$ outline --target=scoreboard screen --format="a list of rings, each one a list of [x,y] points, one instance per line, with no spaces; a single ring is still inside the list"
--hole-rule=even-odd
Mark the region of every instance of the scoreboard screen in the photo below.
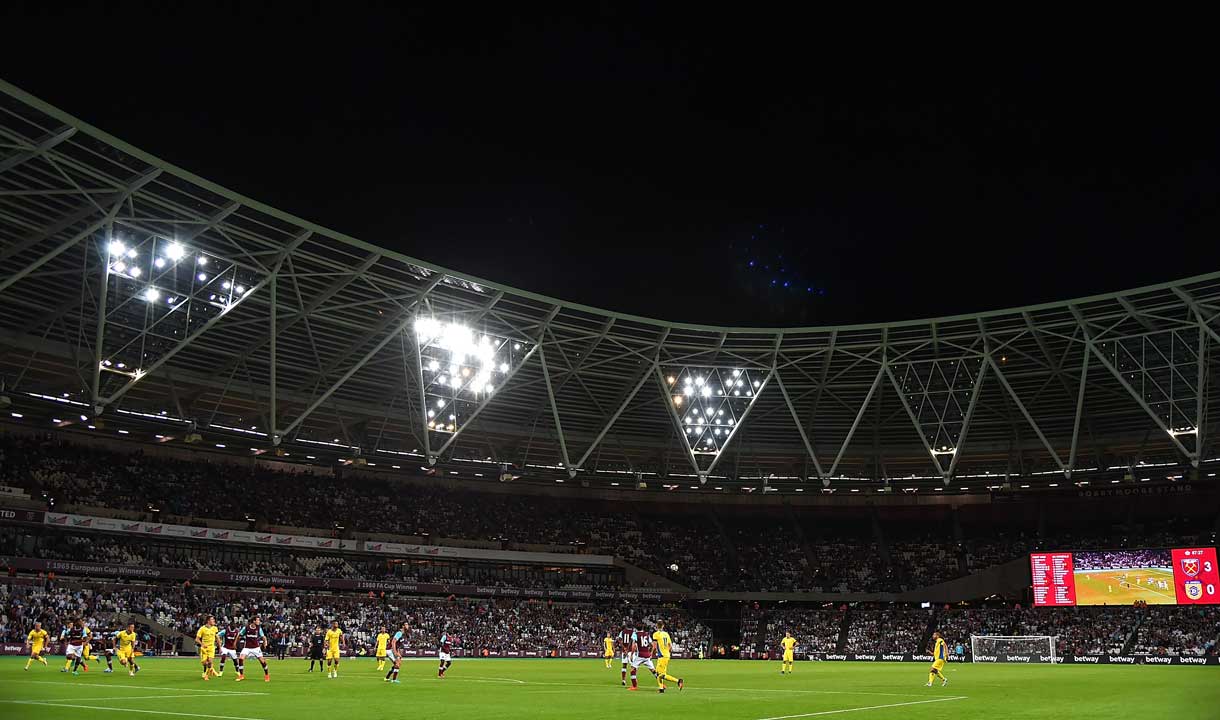
[[[1172,549],[1131,549],[1033,553],[1030,558],[1034,606],[1130,605],[1138,601],[1165,605],[1220,604],[1220,570],[1217,566],[1217,548],[1176,548]]]

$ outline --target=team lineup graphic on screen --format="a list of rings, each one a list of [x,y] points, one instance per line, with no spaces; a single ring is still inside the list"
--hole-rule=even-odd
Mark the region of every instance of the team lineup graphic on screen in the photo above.
[[[1220,581],[1215,548],[1180,548],[1176,549],[1130,549],[1043,553],[1031,554],[1031,571],[1035,606],[1076,605],[1130,605],[1136,602],[1165,605],[1186,604],[1220,604]]]

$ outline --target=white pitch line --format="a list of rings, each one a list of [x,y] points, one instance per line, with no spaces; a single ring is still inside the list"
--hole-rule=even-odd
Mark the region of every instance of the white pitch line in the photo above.
[[[129,696],[113,697],[109,696],[87,697],[76,697],[57,699],[41,699],[37,702],[46,702],[50,703],[69,702],[92,701],[121,701],[138,700],[161,699],[183,699],[183,695],[149,695],[145,696]],[[0,703],[7,703],[24,704],[34,701],[24,700],[16,700],[6,699],[0,701]]]
[[[767,688],[711,687],[686,685],[686,691],[710,691],[764,693],[774,693],[834,695],[860,695],[890,697],[921,697],[922,693],[897,693],[843,690],[836,691],[801,689]],[[600,688],[610,690],[622,690],[619,686],[607,684],[573,683],[515,680],[519,684],[529,686],[551,686]],[[492,678],[483,678],[447,676],[444,681],[461,681],[484,682],[492,681]],[[433,679],[405,676],[401,680],[428,682]],[[504,682],[512,680],[507,678],[499,678],[494,681]]]
[[[118,708],[103,706],[37,701],[13,701],[18,704],[35,705],[54,707],[60,707],[102,711],[111,711],[127,713],[138,713],[205,718],[211,718],[215,720],[263,720],[258,718],[228,716],[142,709],[126,708]]]
[[[528,684],[527,681],[517,679],[497,677],[473,676],[467,676],[458,679],[475,681],[500,682],[522,684]]]
[[[124,690],[131,689],[163,690],[178,692],[191,692],[213,694],[238,695],[265,695],[269,693],[255,692],[215,690],[200,688],[155,686],[125,684],[119,685],[105,683],[73,682],[69,683],[73,687],[85,686]],[[42,680],[13,679],[5,682],[20,682],[34,684],[45,684],[64,685],[65,683],[56,681]]]
[[[965,696],[950,697],[900,703],[894,703],[881,705],[831,710],[763,718],[759,720],[789,720],[795,718],[801,718],[839,714],[862,711],[933,703],[969,699]]]

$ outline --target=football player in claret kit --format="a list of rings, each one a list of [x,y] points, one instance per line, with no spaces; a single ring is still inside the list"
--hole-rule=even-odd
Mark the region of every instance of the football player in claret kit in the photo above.
[[[126,666],[129,672],[129,676],[134,677],[140,668],[135,659],[135,652],[137,640],[137,635],[134,623],[129,623],[126,628],[115,633],[115,638],[118,644],[117,653],[120,665]]]
[[[614,655],[615,641],[610,630],[607,630],[603,640],[604,646],[604,659],[606,669],[610,669],[612,665],[612,660]]]
[[[84,647],[90,635],[90,630],[86,627],[84,619],[80,618],[70,622],[61,635],[67,645],[65,654],[73,675],[79,675],[78,668],[83,667],[84,671],[88,673],[88,668],[85,662]]]
[[[107,630],[103,630],[95,635],[96,645],[97,649],[105,660],[107,667],[103,672],[107,674],[113,673],[113,660],[115,652],[115,635],[117,631]]]
[[[338,620],[334,620],[331,627],[325,632],[326,650],[326,660],[328,671],[328,678],[338,678],[338,669],[341,653],[341,649],[340,644],[344,634],[340,628]]]
[[[235,619],[231,619],[218,633],[218,638],[221,644],[219,649],[220,659],[218,677],[223,676],[226,660],[232,660],[234,667],[238,667],[238,644],[242,637],[243,625]]]
[[[394,683],[399,683],[398,676],[402,659],[406,648],[406,644],[409,632],[409,627],[408,623],[404,622],[401,627],[392,637],[390,642],[390,646],[387,652],[387,657],[391,663],[391,668],[385,677],[383,681]]]
[[[199,658],[203,669],[202,679],[206,681],[217,674],[213,664],[216,647],[216,640],[219,630],[214,617],[209,615],[197,632],[195,638],[199,653]]]
[[[632,650],[632,630],[625,624],[619,632],[616,638],[616,642],[618,646],[621,660],[621,685],[626,688],[629,668],[634,656]]]
[[[269,682],[269,668],[263,656],[263,649],[266,644],[266,637],[261,627],[260,619],[254,616],[242,631],[242,646],[237,663],[238,672],[237,681],[245,681],[245,667],[246,659],[252,657],[258,660],[264,672],[264,682]]]
[[[387,630],[386,626],[381,626],[380,631],[375,638],[376,642],[375,654],[377,662],[377,670],[381,672],[384,668],[387,657],[388,644],[391,637]]]
[[[947,652],[947,644],[941,635],[937,630],[932,633],[933,643],[932,653],[933,662],[929,672],[928,682],[926,683],[926,687],[931,687],[934,679],[938,677],[942,680],[942,687],[948,685],[948,679],[943,673],[943,669],[948,657]]]
[[[684,689],[684,683],[681,678],[677,678],[668,674],[668,667],[672,653],[672,639],[666,630],[663,622],[657,622],[657,629],[652,635],[653,644],[657,652],[657,660],[655,673],[658,683],[658,693],[664,693],[666,689],[665,681],[676,682],[679,690]]]
[[[438,678],[443,678],[445,673],[452,663],[451,656],[453,639],[446,630],[442,632],[438,645],[438,655],[439,661]]]
[[[319,671],[323,668],[325,636],[323,629],[320,625],[317,625],[310,636],[309,641],[309,652],[310,666],[308,672],[313,672],[315,662],[317,663]]]
[[[26,644],[29,648],[29,657],[24,669],[28,671],[33,662],[37,661],[46,666],[48,665],[47,660],[41,655],[46,647],[49,636],[48,632],[43,628],[41,622],[36,621],[33,627],[27,635]]]
[[[632,631],[632,649],[633,657],[631,665],[631,686],[629,690],[634,691],[638,690],[638,680],[637,675],[639,666],[645,665],[655,677],[657,673],[652,660],[653,643],[651,634],[646,631]]]

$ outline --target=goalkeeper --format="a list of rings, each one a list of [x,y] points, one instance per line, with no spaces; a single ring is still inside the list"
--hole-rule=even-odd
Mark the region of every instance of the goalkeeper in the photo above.
[[[931,687],[935,678],[939,677],[942,681],[942,687],[948,685],[948,679],[942,671],[947,660],[947,643],[938,631],[934,631],[932,635],[933,643],[931,651],[933,662],[929,671],[928,681],[925,687]]]

